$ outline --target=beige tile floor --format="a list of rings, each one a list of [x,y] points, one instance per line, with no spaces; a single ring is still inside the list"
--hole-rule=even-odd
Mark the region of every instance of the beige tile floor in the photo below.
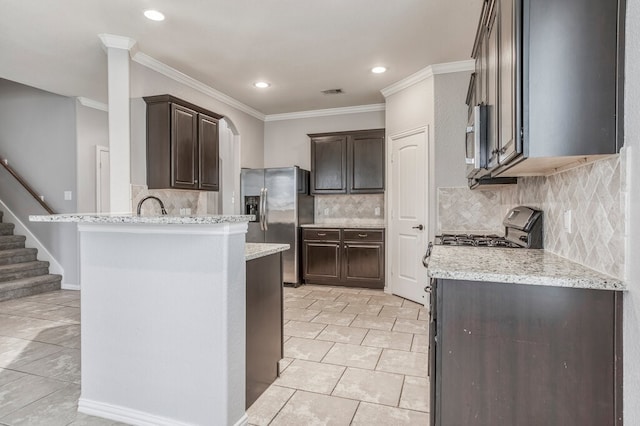
[[[427,313],[423,307],[410,301],[374,290],[315,285],[304,285],[296,289],[285,288],[284,332],[285,336],[283,370],[279,379],[248,409],[249,425],[360,425],[375,426],[428,425],[427,330]]]
[[[374,290],[308,285],[297,289],[285,288],[285,357],[281,376],[248,411],[250,425],[385,425],[428,425],[427,335],[427,314],[421,305]],[[80,292],[62,290],[0,303],[0,425],[14,426],[123,425],[116,422],[77,413],[77,403],[80,393]]]
[[[120,423],[77,413],[77,404],[80,392],[80,292],[62,290],[9,301],[0,302],[0,425],[17,426],[116,425]]]

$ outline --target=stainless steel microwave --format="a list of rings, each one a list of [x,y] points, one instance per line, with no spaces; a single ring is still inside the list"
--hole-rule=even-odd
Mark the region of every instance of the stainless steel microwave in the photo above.
[[[487,107],[483,103],[470,108],[468,121],[466,131],[465,148],[466,156],[467,178],[479,178],[488,174],[487,165]]]

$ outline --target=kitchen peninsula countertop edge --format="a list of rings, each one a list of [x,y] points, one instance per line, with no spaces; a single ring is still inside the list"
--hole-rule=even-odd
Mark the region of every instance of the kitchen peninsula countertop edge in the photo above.
[[[70,214],[42,215],[33,215],[29,216],[29,220],[33,222],[76,223],[113,224],[206,224],[234,223],[249,222],[255,218],[251,215],[209,215],[187,216],[172,216],[168,215],[152,216],[144,216],[133,214],[108,214],[86,213],[74,213]]]

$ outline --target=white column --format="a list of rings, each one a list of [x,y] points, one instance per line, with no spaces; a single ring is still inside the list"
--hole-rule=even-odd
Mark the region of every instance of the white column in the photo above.
[[[100,34],[99,36],[106,49],[108,57],[108,94],[110,169],[110,211],[117,213],[131,212],[131,181],[130,158],[130,51],[136,43],[132,38],[106,34]]]

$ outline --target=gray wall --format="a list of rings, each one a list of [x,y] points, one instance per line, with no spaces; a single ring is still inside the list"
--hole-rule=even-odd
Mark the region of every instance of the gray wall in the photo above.
[[[307,134],[329,132],[383,128],[385,128],[385,115],[384,111],[348,114],[329,116],[266,122],[264,132],[264,167],[284,167],[296,165],[310,171],[310,142]]]
[[[434,76],[434,129],[435,151],[435,184],[437,188],[444,187],[467,186],[465,175],[466,171],[464,146],[463,142],[465,137],[465,125],[467,118],[467,108],[465,100],[471,72],[457,72],[459,73],[439,74]]]
[[[96,146],[109,146],[108,117],[107,112],[87,107],[78,103],[77,108],[76,122],[77,132],[77,212],[96,212]]]
[[[640,8],[640,0],[627,0],[626,66],[625,111],[625,144],[629,151],[629,195],[630,209],[627,218],[627,234],[629,241],[627,256],[627,282],[628,290],[624,295],[624,318],[623,323],[624,335],[623,339],[624,353],[624,425],[640,425],[640,355],[640,261],[640,217],[640,78]]]
[[[0,155],[8,159],[11,166],[40,194],[44,195],[47,203],[58,213],[68,213],[77,211],[76,198],[76,99],[64,97],[6,80],[0,79]],[[2,169],[0,183],[0,197],[16,215],[34,234],[60,263],[64,269],[63,283],[75,285],[79,283],[78,270],[78,254],[76,225],[70,224],[45,224],[29,223],[28,214],[47,214],[42,208],[21,186]],[[64,201],[64,191],[72,191],[74,196],[72,201]]]

